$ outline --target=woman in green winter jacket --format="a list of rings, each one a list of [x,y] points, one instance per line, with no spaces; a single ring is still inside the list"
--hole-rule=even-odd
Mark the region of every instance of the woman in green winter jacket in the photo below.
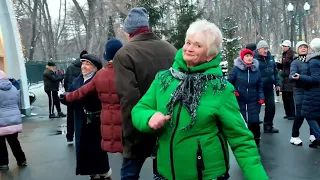
[[[269,179],[261,163],[259,154],[251,132],[247,128],[244,120],[240,113],[233,86],[224,79],[222,75],[222,71],[219,66],[220,62],[220,51],[222,47],[222,33],[216,25],[205,20],[200,20],[191,24],[186,34],[185,45],[176,55],[174,63],[171,69],[159,72],[149,89],[132,111],[132,120],[134,125],[139,131],[158,134],[157,158],[158,174],[154,179],[163,180],[225,180],[229,178],[228,172],[229,165],[228,142],[231,147],[238,162],[242,170],[246,180],[267,180]]]

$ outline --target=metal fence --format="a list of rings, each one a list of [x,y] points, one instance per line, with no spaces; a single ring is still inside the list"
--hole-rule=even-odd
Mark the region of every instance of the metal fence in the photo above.
[[[41,81],[43,81],[43,73],[46,67],[47,62],[43,61],[29,61],[25,63],[26,71],[29,84],[30,83],[37,83]],[[61,61],[59,62],[55,62],[57,69],[59,69],[65,72],[67,68],[73,61]]]

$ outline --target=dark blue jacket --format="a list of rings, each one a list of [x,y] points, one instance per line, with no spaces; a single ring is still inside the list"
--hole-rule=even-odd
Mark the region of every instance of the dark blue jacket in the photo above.
[[[273,89],[273,85],[280,86],[280,76],[279,78],[277,67],[275,62],[270,52],[268,50],[267,57],[262,57],[264,56],[259,55],[257,50],[255,50],[254,53],[254,58],[258,60],[259,62],[259,68],[261,75],[262,82],[263,84],[263,88],[267,90]]]
[[[254,59],[252,67],[248,67],[240,58],[237,58],[234,63],[235,67],[234,67],[229,75],[228,80],[230,83],[234,85],[235,89],[239,94],[237,98],[240,108],[241,113],[246,121],[249,123],[259,123],[259,114],[261,105],[257,102],[260,100],[264,100],[264,93],[263,93],[261,77],[259,69],[259,62]],[[248,112],[248,117],[246,116]]]
[[[292,76],[296,73],[300,74],[301,75],[305,75],[309,76],[310,74],[309,66],[308,62],[303,62],[296,57],[292,63],[291,62],[290,73],[289,77],[294,83],[294,89],[293,87],[295,105],[297,106],[301,106],[302,104],[306,83],[301,80],[302,79],[296,80],[292,79]]]
[[[307,61],[309,62],[310,74],[310,76],[306,75],[300,75],[300,80],[307,83],[307,89],[305,90],[302,107],[302,116],[306,118],[308,121],[308,119],[313,120],[320,120],[320,52],[317,52],[307,57]]]

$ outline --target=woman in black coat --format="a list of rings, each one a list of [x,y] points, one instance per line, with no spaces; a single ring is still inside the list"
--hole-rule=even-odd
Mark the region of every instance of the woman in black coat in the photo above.
[[[303,99],[302,108],[301,112],[303,117],[305,117],[316,139],[308,146],[314,148],[320,148],[320,128],[319,124],[320,120],[320,38],[315,38],[317,39],[312,40],[310,44],[310,48],[314,53],[308,55],[306,61],[308,62],[310,70],[310,75],[301,75],[297,73],[293,75],[293,79],[302,81],[306,83],[306,88]]]
[[[264,102],[264,97],[262,85],[261,75],[259,69],[259,63],[257,59],[253,59],[253,53],[250,49],[245,49],[240,52],[240,57],[237,58],[234,63],[234,67],[230,73],[228,79],[229,82],[234,85],[235,89],[235,94],[237,98],[240,108],[241,113],[245,120],[248,124],[248,127],[253,134],[257,145],[259,148],[260,138],[260,124],[259,115],[261,106]]]
[[[306,75],[310,75],[309,63],[307,61],[307,54],[309,49],[309,45],[304,41],[299,41],[296,45],[296,50],[298,54],[298,55],[291,64],[289,77],[294,83],[294,87],[293,89],[296,115],[295,118],[292,128],[292,135],[290,139],[290,142],[292,145],[301,146],[303,143],[299,136],[300,132],[299,131],[303,123],[305,116],[304,118],[301,114],[301,110],[305,91],[306,83],[298,79],[293,78],[294,74]],[[314,141],[314,136],[310,128],[310,141]]]
[[[101,139],[100,126],[101,124],[100,119],[101,103],[98,97],[98,93],[93,93],[75,104],[75,130],[76,150],[77,160],[76,175],[89,175],[91,179],[99,179],[110,180],[111,172],[111,167],[110,169],[107,153],[102,150],[101,145]],[[79,77],[74,80],[74,82],[69,90],[73,91],[90,82],[94,76],[97,70],[102,69],[102,64],[101,60],[94,56],[86,54],[81,57],[82,64],[81,69],[82,73]],[[65,97],[61,97],[61,99],[65,99]]]

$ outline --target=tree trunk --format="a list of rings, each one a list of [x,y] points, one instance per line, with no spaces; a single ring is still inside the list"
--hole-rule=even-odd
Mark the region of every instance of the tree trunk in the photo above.
[[[30,47],[29,51],[29,55],[28,60],[33,60],[34,56],[34,54],[36,46],[37,38],[36,39],[37,35],[37,30],[36,32],[37,26],[37,14],[38,4],[38,0],[34,0],[33,8],[31,16],[32,27],[31,31],[32,31]]]
[[[57,56],[56,47],[56,43],[54,41],[54,36],[52,28],[52,25],[51,18],[47,2],[47,0],[43,0],[46,10],[45,11],[47,15],[48,24],[48,28],[49,34],[48,33],[49,38],[49,42],[51,45],[52,58],[55,60],[58,60]]]
[[[95,27],[95,18],[96,2],[98,1],[94,0],[87,0],[88,2],[89,11],[88,20],[88,26],[86,30],[86,48],[88,52],[92,52],[93,48],[93,35]]]

